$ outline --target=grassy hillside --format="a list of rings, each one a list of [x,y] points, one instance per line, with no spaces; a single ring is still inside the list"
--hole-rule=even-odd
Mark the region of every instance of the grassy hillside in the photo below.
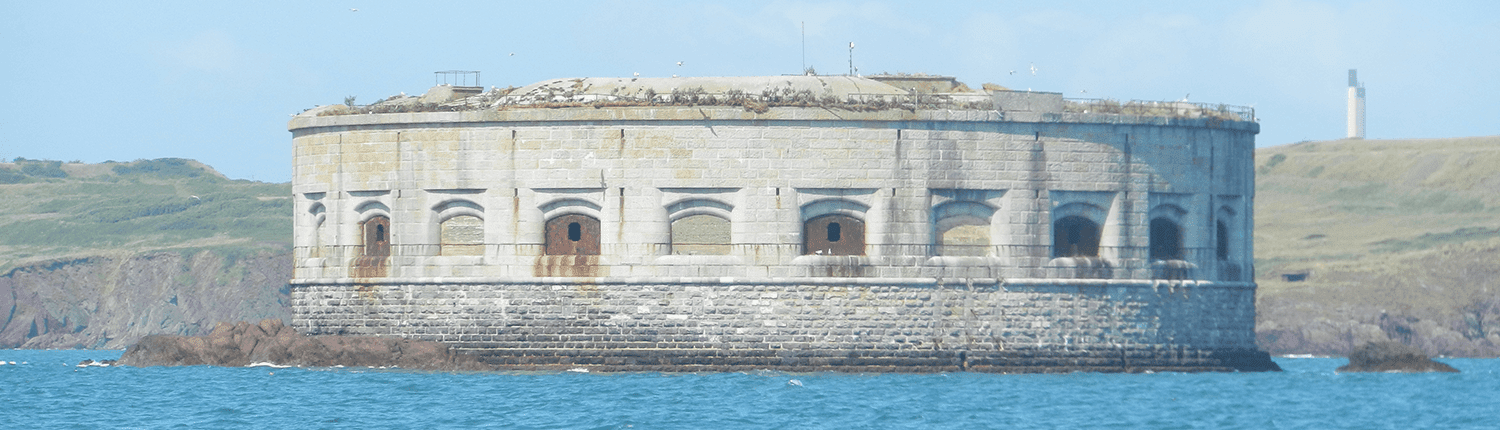
[[[22,265],[53,259],[108,254],[126,254],[165,249],[217,248],[247,250],[266,248],[289,248],[291,235],[291,206],[289,185],[227,179],[212,169],[192,160],[174,159],[141,160],[125,163],[78,164],[54,161],[17,159],[14,163],[0,163],[0,227],[0,274]]]
[[[1500,136],[1472,138],[1409,140],[1347,140],[1304,143],[1257,149],[1256,245],[1257,279],[1260,285],[1258,330],[1262,347],[1277,352],[1341,354],[1354,344],[1383,337],[1406,341],[1435,354],[1500,356],[1500,240]],[[1291,283],[1283,275],[1307,274],[1305,280]]]

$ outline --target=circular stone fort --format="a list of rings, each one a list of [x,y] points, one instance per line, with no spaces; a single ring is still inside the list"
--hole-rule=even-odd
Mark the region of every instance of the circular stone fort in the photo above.
[[[1101,372],[1279,370],[1256,346],[1252,243],[1254,113],[1248,108],[1194,103],[1064,99],[1060,93],[1013,91],[990,85],[976,91],[950,77],[918,75],[559,79],[506,89],[438,85],[421,96],[397,96],[369,105],[331,105],[294,116],[295,274],[292,282],[293,326],[302,333],[395,336],[444,342],[500,368],[674,371],[858,371]]]

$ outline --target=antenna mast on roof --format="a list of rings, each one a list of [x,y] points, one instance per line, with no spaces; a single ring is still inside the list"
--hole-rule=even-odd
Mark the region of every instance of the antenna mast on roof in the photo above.
[[[857,76],[857,69],[854,65],[852,57],[854,48],[855,46],[854,42],[850,42],[849,47],[849,75],[853,76]]]
[[[801,38],[802,70],[803,74],[806,74],[807,69],[805,51],[805,21],[800,22],[801,34]]]

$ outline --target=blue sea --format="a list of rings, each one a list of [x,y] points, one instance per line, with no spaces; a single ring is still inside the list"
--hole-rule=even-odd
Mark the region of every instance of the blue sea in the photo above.
[[[120,351],[0,350],[0,429],[93,428],[518,428],[522,429],[881,428],[1313,428],[1317,429],[1500,428],[1500,359],[1440,359],[1462,371],[1458,374],[1338,374],[1333,370],[1347,361],[1341,358],[1277,358],[1283,373],[1031,374],[863,374],[758,372],[689,374],[548,372],[439,373],[363,368],[77,367],[82,360],[117,359]]]

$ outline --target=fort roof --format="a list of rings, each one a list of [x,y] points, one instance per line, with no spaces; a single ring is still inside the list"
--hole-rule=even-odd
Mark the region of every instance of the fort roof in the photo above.
[[[790,76],[709,77],[641,78],[567,78],[544,81],[524,86],[514,91],[509,95],[524,97],[555,93],[603,94],[642,98],[646,93],[663,94],[691,90],[714,94],[724,94],[734,92],[757,95],[770,91],[810,92],[819,97],[832,96],[843,98],[848,96],[866,94],[901,95],[909,93],[899,88],[867,78],[854,76],[812,76],[794,75]]]
[[[987,84],[980,90],[973,90],[952,77],[921,75],[822,76],[814,75],[781,76],[644,78],[632,77],[565,78],[546,80],[521,87],[497,88],[434,86],[421,96],[398,95],[367,105],[327,105],[304,111],[299,117],[427,112],[494,111],[534,108],[617,108],[679,106],[698,107],[738,107],[760,115],[775,107],[836,109],[849,112],[904,111],[914,112],[925,110],[1004,112],[1004,119],[1026,121],[1036,115],[1083,115],[1068,122],[1153,122],[1163,118],[1207,118],[1255,123],[1254,108],[1211,103],[1191,103],[1184,101],[1118,101],[1111,99],[1066,99],[1058,92],[1013,91]]]

